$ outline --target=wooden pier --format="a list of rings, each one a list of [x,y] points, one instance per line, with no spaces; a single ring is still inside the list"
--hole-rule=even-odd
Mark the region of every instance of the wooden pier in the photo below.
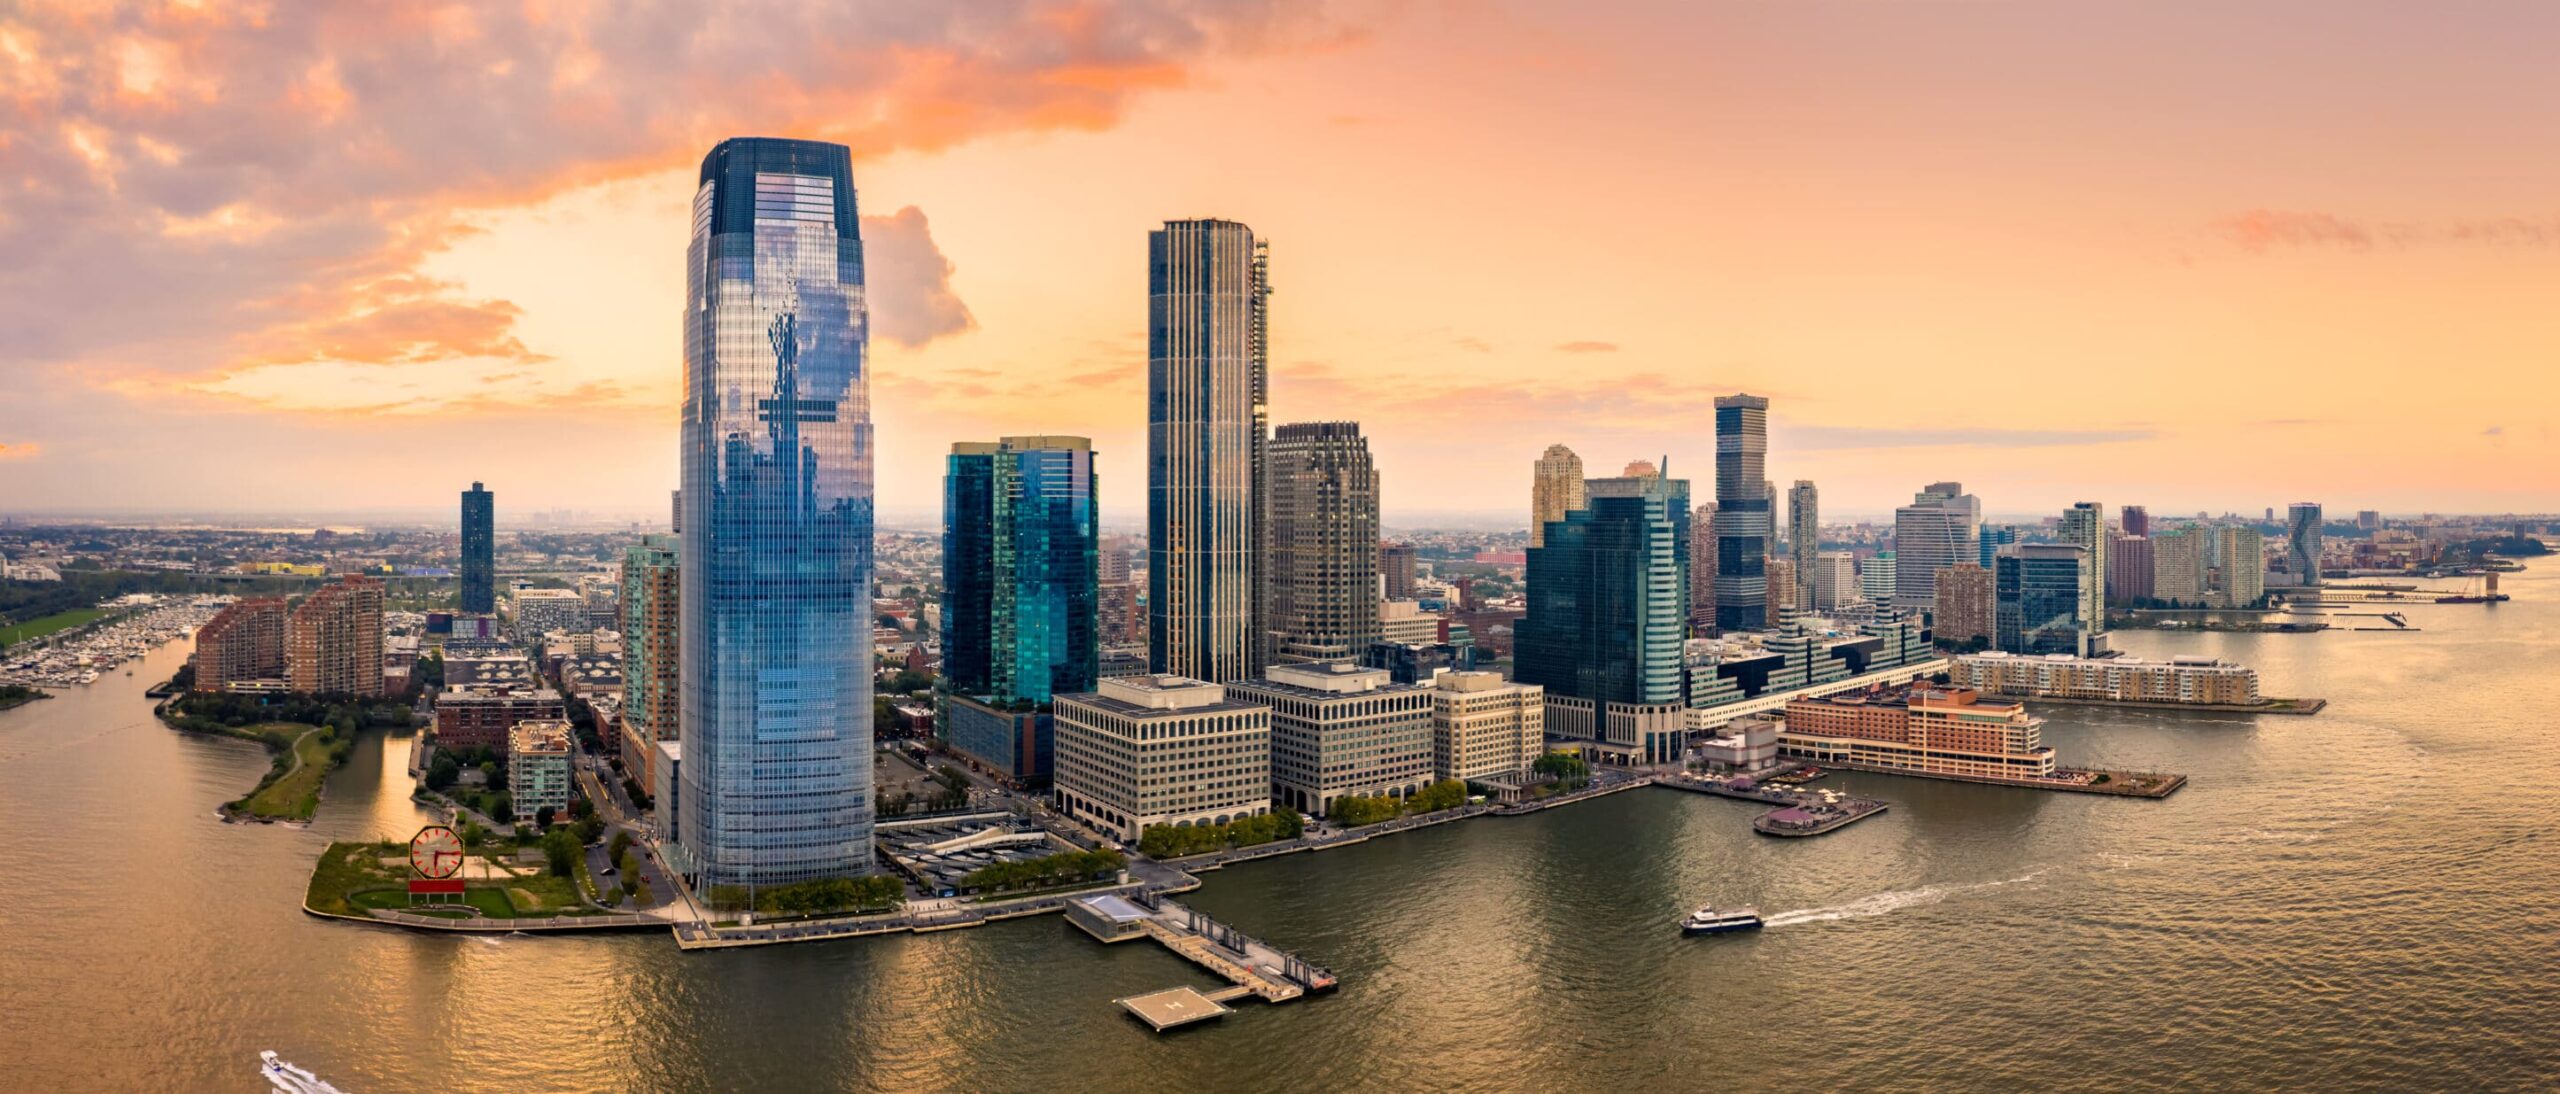
[[[1232,986],[1207,993],[1180,987],[1114,1000],[1159,1032],[1230,1013],[1224,1003],[1251,995],[1269,1003],[1284,1003],[1333,988],[1338,983],[1330,971],[1249,936],[1194,909],[1160,896],[1109,894],[1070,901],[1068,920],[1098,940],[1109,944],[1145,937],[1227,981]]]

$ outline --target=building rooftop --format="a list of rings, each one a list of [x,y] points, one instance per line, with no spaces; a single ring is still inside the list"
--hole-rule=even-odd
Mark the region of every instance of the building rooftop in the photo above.
[[[1372,692],[1393,685],[1389,671],[1345,663],[1301,663],[1269,666],[1262,681],[1246,681],[1251,686],[1285,685],[1308,691],[1343,694]]]
[[[572,728],[569,722],[553,720],[528,720],[516,724],[510,731],[510,747],[513,755],[518,756],[555,754],[564,757],[570,754]]]
[[[1263,709],[1257,704],[1228,699],[1225,686],[1180,676],[1164,675],[1138,675],[1102,678],[1093,693],[1057,696],[1059,702],[1077,702],[1129,716],[1144,717],[1233,709]]]

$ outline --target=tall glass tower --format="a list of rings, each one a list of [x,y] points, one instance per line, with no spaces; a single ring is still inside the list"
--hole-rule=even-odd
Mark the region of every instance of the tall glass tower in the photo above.
[[[1225,220],[1183,220],[1149,233],[1149,662],[1153,671],[1221,683],[1257,675],[1267,660],[1265,444],[1267,435],[1267,254],[1246,225]]]
[[[1092,691],[1098,679],[1098,518],[1091,442],[1083,437],[1031,436],[955,444],[946,464],[943,628],[945,675],[950,692],[1008,703],[1019,700],[1047,704],[1055,694]]]
[[[1528,551],[1528,608],[1516,631],[1515,680],[1543,685],[1550,693],[1599,703],[1674,704],[1685,702],[1683,650],[1690,575],[1688,482],[1657,475],[1589,480],[1586,506],[1547,524],[1544,544]]]
[[[1766,555],[1773,529],[1770,491],[1765,477],[1767,398],[1739,394],[1715,399],[1717,516],[1716,601],[1716,627],[1722,631],[1764,630],[1767,625]]]
[[[867,400],[867,310],[855,194],[846,147],[786,139],[738,138],[719,143],[702,162],[688,251],[684,394],[681,416],[681,853],[699,885],[767,885],[866,873],[872,868],[873,779],[870,585],[873,567],[872,439]]]
[[[461,494],[461,534],[460,609],[464,612],[484,615],[494,612],[494,495],[479,482],[474,482],[471,489]]]
[[[2323,510],[2319,503],[2297,502],[2289,506],[2287,525],[2287,555],[2291,580],[2296,586],[2315,587],[2321,585],[2320,562],[2323,548],[2324,526]]]
[[[1789,544],[1794,580],[1797,586],[1794,603],[1798,611],[1810,613],[1815,607],[1815,574],[1819,552],[1819,513],[1818,488],[1812,480],[1796,480],[1788,493]]]

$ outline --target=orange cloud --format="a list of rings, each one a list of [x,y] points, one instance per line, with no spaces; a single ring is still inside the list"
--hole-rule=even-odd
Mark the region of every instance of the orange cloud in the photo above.
[[[0,443],[0,460],[31,458],[41,453],[41,446],[31,442],[19,442],[17,443]]]

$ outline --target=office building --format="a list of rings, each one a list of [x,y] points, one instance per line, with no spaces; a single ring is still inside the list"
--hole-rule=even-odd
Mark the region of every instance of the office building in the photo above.
[[[1386,600],[1415,599],[1416,567],[1416,552],[1413,544],[1397,543],[1381,543],[1379,549],[1379,570],[1382,582],[1381,595]]]
[[[1426,644],[1440,642],[1443,636],[1443,620],[1439,615],[1422,611],[1417,600],[1388,600],[1380,603],[1378,641],[1412,644]]]
[[[1788,492],[1788,543],[1794,589],[1791,603],[1800,610],[1810,609],[1815,603],[1814,578],[1820,535],[1818,493],[1815,483],[1809,480],[1796,480]]]
[[[1338,797],[1407,797],[1432,781],[1434,754],[1432,687],[1395,683],[1386,670],[1326,662],[1273,665],[1262,679],[1228,684],[1229,697],[1269,707],[1271,796],[1277,805],[1317,816],[1324,816]]]
[[[1359,663],[1365,667],[1387,671],[1392,682],[1429,684],[1443,672],[1473,671],[1483,658],[1475,645],[1450,642],[1400,642],[1389,640],[1372,644]]]
[[[1744,394],[1718,397],[1714,402],[1717,453],[1716,476],[1716,626],[1719,631],[1755,630],[1766,626],[1767,610],[1765,563],[1773,530],[1769,484],[1765,477],[1767,398]]]
[[[2150,599],[2153,595],[2155,562],[2151,542],[2145,535],[2123,534],[2111,538],[2108,554],[2108,575],[2107,598],[2112,604],[2130,604]]]
[[[317,589],[292,609],[286,625],[285,672],[287,686],[294,692],[369,697],[384,695],[383,584],[373,578],[350,574]]]
[[[1976,639],[1989,643],[1996,634],[1996,598],[1993,572],[1967,561],[1941,569],[1934,577],[1933,612],[1933,632],[1939,638],[1958,643]]]
[[[1160,824],[1216,824],[1268,813],[1271,805],[1271,708],[1230,698],[1222,685],[1179,677],[1146,675],[1103,679],[1095,692],[1056,697],[1055,795],[1059,809],[1075,819],[1126,841],[1136,841],[1147,827]]]
[[[1781,754],[1815,763],[1910,774],[1994,778],[2050,778],[2056,774],[2055,752],[2041,742],[2041,722],[2016,701],[1984,698],[1968,688],[1914,688],[1790,700],[1779,742]]]
[[[1267,314],[1269,288],[1267,254],[1246,225],[1225,220],[1181,220],[1149,233],[1149,555],[1148,640],[1154,672],[1217,682],[1256,676],[1266,659],[1267,586],[1263,569],[1269,546],[1264,495],[1268,397]]]
[[[1715,608],[1716,588],[1714,562],[1717,555],[1715,504],[1708,502],[1694,506],[1690,531],[1691,582],[1690,611],[1692,626],[1699,634],[1711,633],[1715,627]]]
[[[534,819],[546,807],[565,820],[573,795],[572,756],[572,725],[562,720],[529,720],[515,724],[508,732],[509,747],[506,751],[508,790],[513,810],[519,817]]]
[[[494,495],[479,482],[474,482],[471,489],[461,494],[460,530],[460,608],[462,612],[486,615],[495,612],[494,520]]]
[[[2063,513],[2059,528],[2061,542],[2080,548],[2083,553],[2080,575],[2079,606],[2082,630],[2091,635],[2103,634],[2106,629],[2106,581],[2108,570],[2106,550],[2112,537],[2102,503],[2078,502]]]
[[[1365,440],[1353,422],[1286,423],[1276,428],[1267,453],[1267,505],[1270,551],[1268,558],[1270,646],[1274,663],[1352,663],[1379,635],[1378,478]]]
[[[1015,788],[1047,784],[1053,773],[1055,739],[1053,712],[1030,707],[1027,701],[1005,705],[965,695],[945,695],[941,719],[943,743]]]
[[[1683,648],[1688,587],[1688,483],[1658,476],[1590,480],[1586,507],[1547,525],[1544,545],[1527,552],[1527,612],[1515,628],[1515,679],[1546,688],[1549,730],[1594,742],[1624,757],[1644,756],[1643,762],[1664,762],[1678,756],[1678,713],[1685,705]],[[1667,740],[1662,710],[1671,711]]]
[[[1775,628],[1794,612],[1804,610],[1797,598],[1799,583],[1796,577],[1794,561],[1788,557],[1772,556],[1765,561],[1768,596],[1766,627]]]
[[[2205,531],[2192,524],[2181,528],[2161,530],[2151,541],[2152,573],[2152,597],[2173,606],[2204,607],[2214,594]]]
[[[1991,694],[2033,698],[2191,705],[2257,705],[2260,701],[2257,673],[2248,667],[2207,657],[2176,657],[2163,661],[2129,657],[2081,658],[2058,655],[2030,658],[1994,652],[1953,658],[1949,669],[1951,684]]]
[[[683,757],[679,841],[697,886],[770,885],[867,873],[873,866],[872,667],[873,480],[865,285],[857,200],[847,150],[839,144],[741,137],[720,143],[702,161],[688,253],[683,409],[680,418]]]
[[[1822,552],[1816,555],[1814,573],[1810,583],[1813,590],[1813,608],[1827,613],[1863,596],[1858,584],[1853,556],[1847,552]]]
[[[284,597],[245,598],[225,607],[197,630],[189,663],[193,668],[191,690],[198,692],[220,692],[250,681],[277,681],[285,677],[289,607]]]
[[[2119,523],[2122,533],[2127,536],[2138,537],[2148,537],[2150,533],[2150,525],[2147,507],[2139,505],[2128,505],[2121,508],[2119,514]]]
[[[2018,544],[2005,549],[1995,561],[1995,648],[2014,653],[2086,655],[2091,652],[2090,635],[2085,628],[2081,603],[2086,555],[2080,548],[2066,544]]]
[[[1979,557],[1980,503],[1974,496],[1964,493],[1960,482],[1935,482],[1916,494],[1913,504],[1896,509],[1894,543],[1895,577],[1891,600],[1899,608],[1926,610],[1932,605],[1935,573],[1966,559]]]
[[[1978,530],[1978,548],[1975,559],[1986,571],[1994,569],[1994,562],[2001,548],[2018,542],[2018,529],[2013,525],[1983,525]]]
[[[1456,671],[1440,674],[1430,687],[1433,770],[1434,779],[1460,779],[1471,783],[1519,785],[1527,780],[1532,765],[1543,752],[1545,699],[1542,687],[1510,682],[1493,672]]]
[[[943,646],[942,689],[950,694],[986,698],[1001,707],[1019,701],[1046,704],[1054,694],[1092,691],[1099,676],[1099,533],[1094,452],[1086,437],[1018,436],[995,442],[955,443],[946,461],[941,619]]]
[[[2287,558],[2290,584],[2303,587],[2315,587],[2321,584],[2320,566],[2324,543],[2324,521],[2322,507],[2319,503],[2297,502],[2289,507],[2287,517]]]
[[[1550,446],[1534,465],[1530,533],[1530,547],[1543,546],[1545,525],[1564,518],[1566,513],[1583,507],[1585,500],[1585,482],[1582,462],[1576,453],[1561,443]]]
[[[558,693],[536,685],[502,684],[451,684],[438,693],[435,703],[435,747],[459,753],[482,747],[503,758],[513,744],[509,735],[515,726],[526,721],[560,721],[566,718],[565,702]]]
[[[2370,532],[2380,529],[2382,525],[2382,516],[2377,510],[2361,510],[2357,512],[2356,525],[2359,530]]]
[[[2255,528],[2241,525],[2222,525],[2215,530],[2216,552],[2221,561],[2217,571],[2219,578],[2212,600],[2215,607],[2236,608],[2255,606],[2265,598],[2266,571],[2263,534]]]
[[[620,577],[624,661],[622,754],[626,770],[643,788],[655,785],[656,742],[680,740],[681,697],[680,539],[673,535],[648,534],[625,550]]]
[[[1860,593],[1867,600],[1880,604],[1893,604],[1898,581],[1900,567],[1895,551],[1882,551],[1864,560],[1860,565],[1859,573]]]

